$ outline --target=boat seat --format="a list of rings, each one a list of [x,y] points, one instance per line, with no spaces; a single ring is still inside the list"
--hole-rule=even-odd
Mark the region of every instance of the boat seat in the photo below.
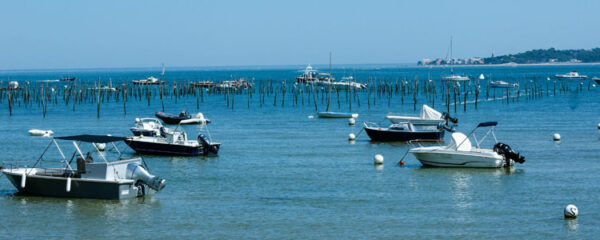
[[[84,159],[80,157],[77,157],[76,161],[77,167],[77,173],[86,173],[86,167],[85,165],[86,163]]]
[[[77,173],[86,173],[86,164],[89,163],[93,163],[93,158],[92,158],[90,153],[88,152],[85,159],[79,156],[76,160],[77,168]]]

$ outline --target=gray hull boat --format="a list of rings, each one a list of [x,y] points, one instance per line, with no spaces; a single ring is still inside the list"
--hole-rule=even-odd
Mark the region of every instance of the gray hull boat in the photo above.
[[[22,194],[56,197],[109,199],[123,199],[139,197],[159,191],[165,187],[165,180],[149,173],[142,158],[138,157],[134,158],[123,159],[113,143],[115,141],[123,141],[123,137],[84,135],[61,137],[54,138],[33,167],[20,167],[15,164],[2,169],[2,172],[17,189]],[[60,168],[41,167],[42,162],[49,160],[43,158],[51,144],[55,144],[62,158],[58,162],[65,166]],[[66,159],[56,140],[72,140],[75,150],[71,159]],[[94,162],[92,155],[88,152],[87,156],[83,155],[78,142],[90,142],[102,160]],[[101,151],[108,143],[112,144],[120,156],[114,161],[107,161],[105,157],[111,154]],[[75,160],[76,169],[70,166]]]

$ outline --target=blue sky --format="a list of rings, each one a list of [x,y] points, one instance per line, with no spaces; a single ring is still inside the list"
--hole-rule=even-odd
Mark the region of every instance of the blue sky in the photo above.
[[[450,36],[454,38],[454,57],[489,56],[493,52],[497,55],[521,52],[526,50],[552,47],[563,49],[600,47],[600,1],[434,1],[311,1],[120,1],[3,1],[0,10],[0,28],[2,32],[0,39],[0,69],[102,68],[123,67],[156,67],[163,63],[167,66],[209,66],[327,64],[329,51],[333,52],[333,62],[339,64],[394,63],[413,63],[422,58],[444,57],[447,53]]]

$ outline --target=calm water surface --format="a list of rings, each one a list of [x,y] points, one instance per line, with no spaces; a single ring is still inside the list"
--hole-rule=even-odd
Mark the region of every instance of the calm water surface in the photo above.
[[[359,132],[362,121],[381,122],[387,112],[417,114],[411,103],[400,104],[400,97],[395,95],[389,107],[383,100],[367,109],[365,95],[359,107],[353,103],[353,110],[360,114],[356,126],[347,126],[347,120],[309,118],[315,114],[313,105],[291,106],[291,101],[284,106],[272,106],[272,96],[262,108],[255,98],[248,109],[246,96],[237,96],[234,109],[228,108],[222,96],[207,97],[199,110],[214,122],[208,126],[213,139],[223,144],[218,157],[168,157],[144,156],[153,173],[167,179],[168,186],[156,195],[121,201],[49,198],[14,195],[15,189],[4,176],[0,180],[0,233],[7,238],[38,238],[42,237],[76,239],[137,238],[180,238],[341,239],[456,238],[596,238],[600,232],[600,190],[600,132],[596,129],[600,119],[600,88],[529,100],[523,97],[516,102],[491,101],[479,104],[477,111],[471,103],[465,113],[461,106],[456,114],[460,120],[459,131],[468,132],[480,121],[499,121],[496,131],[498,138],[526,156],[526,163],[513,169],[455,169],[425,168],[409,154],[404,168],[395,164],[410,147],[399,143],[371,143],[363,132],[355,142],[347,142],[348,133]],[[123,116],[121,103],[103,105],[101,118],[97,120],[95,105],[79,105],[74,113],[70,106],[50,106],[45,120],[37,107],[16,109],[10,118],[5,100],[0,105],[0,149],[2,161],[36,160],[50,139],[28,136],[27,130],[33,128],[52,129],[57,136],[83,133],[127,135],[135,117],[148,117],[160,109],[160,102],[143,103],[129,102],[127,116]],[[584,74],[600,76],[600,66],[554,67],[480,67],[459,69],[471,75],[490,74],[494,77],[516,81],[534,76],[542,78],[575,69]],[[232,76],[274,80],[291,79],[299,72],[295,69],[255,70],[192,70],[167,72],[171,79],[225,79]],[[55,79],[68,74],[93,80],[99,76],[116,81],[146,77],[159,71],[90,71],[75,72],[1,72],[0,78],[23,81]],[[338,75],[352,74],[360,79],[369,76],[384,78],[439,76],[445,69],[378,67],[352,68],[335,69]],[[196,99],[181,99],[176,103],[168,99],[165,111],[177,112],[184,108],[196,112]],[[580,217],[576,220],[563,220],[562,209],[571,202],[579,207]],[[386,158],[384,166],[373,166],[372,159],[374,154],[381,154]],[[552,133],[561,133],[562,141],[552,142]],[[124,144],[119,144],[128,156],[135,153]],[[195,135],[196,127],[188,126],[190,135]],[[439,98],[435,106],[440,110],[444,109]],[[341,110],[348,110],[343,102]]]

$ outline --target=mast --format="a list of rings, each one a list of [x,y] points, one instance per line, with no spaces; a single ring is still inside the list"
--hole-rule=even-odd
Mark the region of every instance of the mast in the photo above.
[[[331,100],[332,84],[331,65],[332,67],[331,62],[332,62],[331,51],[329,54],[329,74],[328,78],[329,88],[329,92],[328,96],[327,107],[326,112],[329,112],[330,104]]]
[[[451,34],[450,49],[450,61],[451,75],[453,75],[453,45],[452,47],[453,43],[453,37]]]

